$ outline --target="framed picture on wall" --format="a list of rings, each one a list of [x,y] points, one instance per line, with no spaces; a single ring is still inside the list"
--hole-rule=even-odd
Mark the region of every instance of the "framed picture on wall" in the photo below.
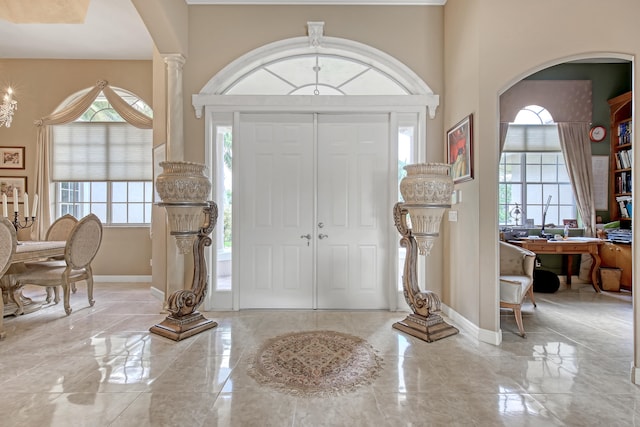
[[[10,147],[2,146],[0,149],[0,169],[25,169],[25,147]]]
[[[447,154],[447,161],[451,166],[451,173],[454,183],[464,182],[473,179],[473,115],[471,114],[458,123],[447,132],[447,140],[446,144]]]
[[[22,199],[24,194],[27,190],[27,176],[22,176],[20,177],[0,177],[0,198],[2,195],[6,195],[9,202],[13,202],[14,190],[15,188],[17,191],[19,201]]]

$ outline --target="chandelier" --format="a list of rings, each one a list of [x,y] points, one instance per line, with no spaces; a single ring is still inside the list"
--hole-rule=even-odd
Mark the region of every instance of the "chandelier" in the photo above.
[[[0,106],[0,127],[5,126],[8,128],[10,127],[15,110],[17,110],[17,101],[13,99],[13,90],[9,87],[5,95],[4,96],[2,104]]]

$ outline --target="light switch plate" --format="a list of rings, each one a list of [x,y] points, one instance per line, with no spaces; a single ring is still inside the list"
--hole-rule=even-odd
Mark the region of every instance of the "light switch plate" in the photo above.
[[[453,210],[449,210],[448,212],[448,216],[449,222],[457,222],[457,217],[458,219],[457,212],[458,211]]]

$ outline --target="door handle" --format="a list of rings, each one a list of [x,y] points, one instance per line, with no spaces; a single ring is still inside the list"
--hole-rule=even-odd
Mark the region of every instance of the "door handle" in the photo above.
[[[320,240],[330,237],[326,234],[319,234],[318,237],[320,239],[322,239]]]
[[[300,236],[301,239],[304,239],[311,240],[312,237],[310,233],[309,234],[303,235]]]

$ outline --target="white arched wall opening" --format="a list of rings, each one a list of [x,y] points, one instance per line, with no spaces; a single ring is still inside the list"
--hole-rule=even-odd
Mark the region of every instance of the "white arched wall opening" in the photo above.
[[[573,61],[601,59],[609,59],[629,61],[632,65],[632,88],[635,97],[635,63],[633,55],[609,52],[590,52],[588,53],[578,54],[552,60],[525,71],[511,79],[497,94],[498,100],[497,104],[500,105],[500,96],[516,84],[531,75],[550,67]],[[631,368],[631,381],[635,384],[640,384],[640,312],[637,308],[640,303],[640,298],[638,291],[631,294],[633,299],[634,347],[634,358]],[[637,235],[633,237],[632,243],[633,265],[640,265],[640,255],[636,249],[637,245]],[[496,141],[498,155],[495,166],[497,171],[501,151],[500,146],[499,133],[498,131]],[[640,176],[635,173],[633,185],[636,188],[640,188]],[[636,287],[637,270],[634,268],[632,282],[634,289]],[[501,331],[494,337],[496,345],[502,342]],[[636,107],[632,108],[633,119],[633,123],[636,123]],[[633,165],[638,164],[637,153],[634,153],[633,160]],[[496,308],[496,324],[499,324],[499,310]],[[498,203],[496,202],[494,208],[496,209],[495,216],[497,218]],[[496,294],[499,295],[497,288],[499,282],[496,276]],[[496,242],[495,253],[499,252],[498,245]],[[633,216],[637,217],[634,206]],[[498,122],[495,129],[499,129],[499,124]],[[497,180],[494,185],[498,188]]]
[[[372,47],[356,42],[339,38],[323,37],[320,45],[312,43],[308,37],[298,37],[268,44],[244,55],[231,63],[208,81],[198,94],[192,96],[196,117],[205,119],[205,161],[211,177],[218,176],[217,166],[221,152],[216,149],[216,129],[220,126],[230,126],[233,134],[233,145],[240,143],[238,132],[242,113],[364,113],[381,113],[388,114],[390,126],[389,137],[389,169],[397,173],[398,129],[406,117],[415,117],[414,161],[426,161],[426,133],[427,117],[434,118],[440,98],[408,67],[389,55]],[[290,57],[310,54],[334,55],[366,64],[379,71],[404,88],[406,95],[347,95],[343,96],[303,95],[227,95],[227,90],[240,79],[265,64]],[[217,247],[218,237],[222,230],[222,212],[214,232],[217,236],[207,255],[210,277],[210,288],[204,304],[204,310],[240,309],[239,291],[236,280],[241,264],[236,254],[239,250],[239,224],[237,212],[243,208],[235,203],[237,175],[236,160],[234,155],[233,180],[234,192],[232,285],[230,290],[219,290],[216,285]],[[397,231],[390,232],[388,252],[396,257],[388,261],[393,265],[387,281],[395,286],[389,286],[388,295],[389,309],[395,310],[404,303],[402,295],[395,287],[397,272]],[[211,200],[219,200],[221,189],[214,177]],[[391,179],[386,190],[394,199],[397,192],[397,183]]]

